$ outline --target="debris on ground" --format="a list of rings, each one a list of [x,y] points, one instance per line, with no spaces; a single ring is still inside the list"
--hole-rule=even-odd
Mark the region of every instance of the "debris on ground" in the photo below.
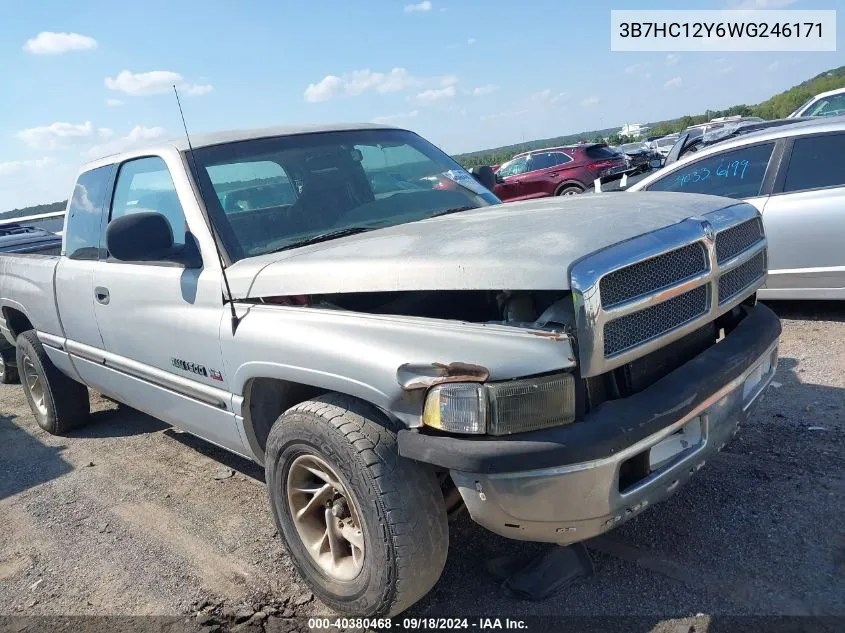
[[[223,480],[228,479],[234,476],[234,470],[227,468],[223,468],[225,469],[220,469],[215,473],[214,478],[216,480]]]

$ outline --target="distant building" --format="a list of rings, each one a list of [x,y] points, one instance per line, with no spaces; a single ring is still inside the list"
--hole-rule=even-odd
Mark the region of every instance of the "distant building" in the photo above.
[[[649,127],[638,123],[625,123],[620,131],[620,135],[625,136],[629,136],[638,138],[646,134],[650,129]]]

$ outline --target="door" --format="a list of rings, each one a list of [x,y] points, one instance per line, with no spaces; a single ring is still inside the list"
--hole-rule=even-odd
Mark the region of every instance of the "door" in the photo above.
[[[531,155],[528,162],[528,172],[523,176],[521,193],[521,197],[526,199],[550,196],[555,194],[558,183],[565,179],[564,173],[566,169],[565,164],[573,160],[562,152],[539,152]]]
[[[105,253],[95,268],[93,293],[95,312],[107,355],[105,365],[112,369],[109,387],[116,399],[236,452],[243,452],[244,448],[236,427],[219,345],[219,333],[224,314],[220,274],[215,270],[189,268],[179,262],[178,253],[191,247],[192,240],[182,204],[165,161],[156,155],[126,161],[119,168],[110,205],[109,222],[130,214],[153,211],[162,214],[170,225],[173,237],[172,256],[164,257],[160,248],[146,261],[122,262]]]
[[[789,157],[775,185],[775,191],[766,204],[762,214],[769,244],[769,276],[765,288],[785,297],[804,298],[845,298],[845,190],[845,132],[801,137],[794,139]]]
[[[522,198],[522,180],[528,168],[528,157],[524,156],[512,160],[501,166],[496,175],[497,182],[494,193],[503,201],[508,201],[517,200]]]
[[[82,173],[77,180],[68,208],[65,230],[65,251],[57,266],[55,277],[56,301],[67,345],[80,344],[102,350],[103,344],[95,315],[93,294],[94,280],[94,269],[99,257],[104,204],[113,179],[114,165],[98,168]],[[70,359],[80,378],[91,386],[97,387],[96,378],[83,363],[76,362],[71,354]]]

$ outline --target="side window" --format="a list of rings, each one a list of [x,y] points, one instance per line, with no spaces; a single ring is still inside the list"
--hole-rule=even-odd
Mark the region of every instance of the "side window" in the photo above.
[[[795,139],[784,184],[784,192],[793,192],[811,189],[839,186],[845,186],[845,156],[842,151],[845,146],[845,134],[830,134]]]
[[[114,167],[110,165],[91,170],[81,174],[77,180],[68,209],[67,225],[65,231],[66,254],[69,258],[83,260],[97,260],[99,255],[103,203]]]
[[[505,177],[512,176],[521,174],[527,172],[527,164],[528,160],[527,157],[521,157],[507,163],[500,168],[498,172],[498,176]]]
[[[805,115],[814,116],[833,116],[845,113],[845,92],[822,99],[813,105]]]
[[[572,158],[564,153],[560,152],[555,152],[550,154],[553,158],[555,165],[562,165],[572,161]]]
[[[530,158],[528,169],[530,171],[535,171],[550,168],[556,166],[557,162],[553,153],[546,152],[544,153],[533,154]]]
[[[238,162],[209,166],[207,172],[220,203],[227,214],[289,205],[296,201],[297,196],[290,178],[278,163],[267,160],[262,161]]]
[[[766,169],[774,148],[774,143],[766,143],[758,145],[740,148],[708,156],[677,169],[646,187],[650,191],[669,191],[710,194],[736,198],[747,198],[759,195]]]
[[[172,178],[164,160],[159,157],[146,157],[126,162],[120,167],[112,201],[110,221],[128,214],[151,211],[160,213],[169,221],[173,235],[174,246],[185,245],[186,221]]]

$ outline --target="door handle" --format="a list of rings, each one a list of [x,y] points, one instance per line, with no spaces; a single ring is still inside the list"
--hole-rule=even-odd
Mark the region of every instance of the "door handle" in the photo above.
[[[108,289],[103,287],[95,287],[94,292],[95,298],[97,302],[102,304],[106,306],[109,302],[110,297]]]

